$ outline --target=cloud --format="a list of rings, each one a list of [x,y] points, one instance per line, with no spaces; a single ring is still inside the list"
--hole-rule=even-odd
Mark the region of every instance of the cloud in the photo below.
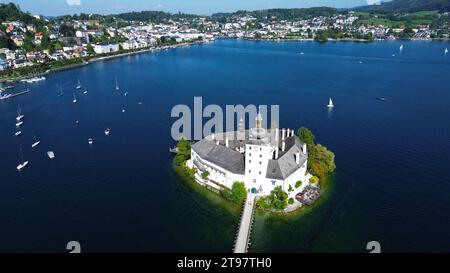
[[[67,4],[70,6],[80,6],[81,4],[81,0],[66,0]]]
[[[153,7],[159,9],[160,9],[164,7],[162,4],[157,4],[157,5]]]

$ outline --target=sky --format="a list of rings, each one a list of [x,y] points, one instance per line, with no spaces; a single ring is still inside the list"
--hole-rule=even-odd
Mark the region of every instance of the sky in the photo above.
[[[51,16],[80,13],[114,14],[131,11],[154,10],[158,10],[170,12],[180,12],[207,15],[217,12],[230,12],[238,10],[252,10],[272,8],[299,8],[308,7],[327,6],[339,8],[347,8],[375,3],[378,0],[0,0],[0,3],[5,3],[12,2],[20,5],[21,9],[36,14]]]

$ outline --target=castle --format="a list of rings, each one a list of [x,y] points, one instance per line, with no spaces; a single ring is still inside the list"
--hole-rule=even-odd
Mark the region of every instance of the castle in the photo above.
[[[292,129],[262,129],[262,118],[260,112],[256,119],[256,127],[246,131],[242,117],[239,123],[237,131],[214,134],[210,135],[193,145],[191,151],[191,158],[187,163],[187,167],[195,167],[196,171],[195,178],[198,183],[212,187],[218,190],[224,187],[231,188],[234,182],[244,182],[247,190],[253,194],[265,196],[270,194],[275,187],[280,186],[291,197],[295,197],[309,182],[311,175],[307,173],[308,150],[306,145],[300,142]],[[202,173],[209,173],[208,178],[202,177]]]

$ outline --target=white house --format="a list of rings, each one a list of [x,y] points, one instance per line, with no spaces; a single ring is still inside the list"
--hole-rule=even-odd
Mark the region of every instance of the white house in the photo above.
[[[117,52],[119,51],[119,44],[113,43],[100,43],[102,44],[98,44],[94,45],[94,49],[95,53],[99,54],[103,54]]]
[[[191,159],[187,162],[187,166],[196,168],[196,179],[198,183],[208,185],[218,189],[222,187],[231,188],[234,182],[244,182],[247,190],[258,195],[269,195],[274,188],[279,186],[293,198],[309,183],[310,174],[307,173],[307,165],[308,155],[306,145],[301,143],[292,130],[288,129],[272,129],[268,130],[261,127],[262,117],[258,114],[256,127],[245,131],[242,118],[239,125],[238,131],[210,135],[193,145],[191,151]],[[206,180],[201,177],[202,172],[208,172],[209,176]]]

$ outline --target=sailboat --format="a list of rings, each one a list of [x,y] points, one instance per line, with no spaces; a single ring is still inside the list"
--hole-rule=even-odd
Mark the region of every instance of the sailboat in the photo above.
[[[16,127],[19,127],[23,125],[23,121],[20,121],[16,123]]]
[[[120,89],[117,78],[116,79],[116,88],[115,86],[116,91],[119,91]]]
[[[15,136],[18,137],[23,133],[19,130],[20,131],[16,131]]]
[[[332,99],[330,97],[329,102],[330,103],[326,106],[329,108],[333,108],[334,106]]]
[[[22,161],[22,163],[21,163],[17,166],[17,170],[20,171],[24,168],[29,164],[29,161],[25,161],[24,158],[23,154],[22,149],[20,149],[20,153]]]
[[[444,52],[446,54],[448,54],[448,48],[446,48]]]
[[[32,145],[32,148],[35,148],[36,147],[41,143],[37,138],[34,131],[33,132],[33,136],[35,141]]]
[[[402,43],[399,49],[401,52],[403,49],[403,45]]]
[[[88,95],[88,90],[87,92],[86,90],[82,93],[86,95],[87,93]]]
[[[111,131],[108,127],[106,130],[105,128],[105,135],[108,136],[109,136],[109,135]]]
[[[80,90],[82,87],[80,80],[78,80],[78,83],[76,87],[77,90]]]
[[[91,138],[90,139],[89,137],[88,142],[91,146],[94,142],[95,141]]]
[[[18,116],[16,117],[16,121],[18,122],[22,121],[22,120],[25,116],[21,113],[21,109],[19,104],[18,107],[18,111],[17,109]]]
[[[77,101],[75,94],[73,94],[73,102],[74,104],[78,102]]]

